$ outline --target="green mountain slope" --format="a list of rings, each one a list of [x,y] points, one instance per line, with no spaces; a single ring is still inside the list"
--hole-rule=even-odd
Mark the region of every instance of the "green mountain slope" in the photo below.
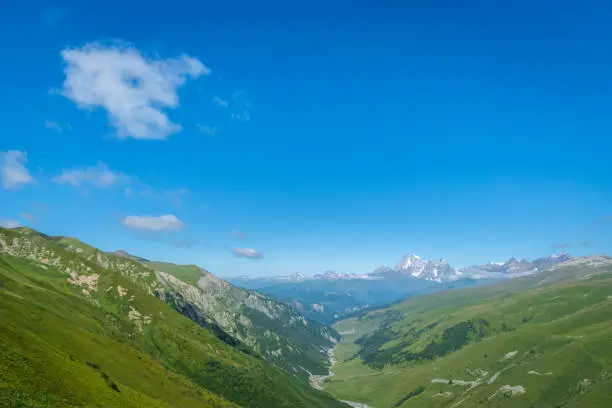
[[[328,360],[326,351],[334,345],[338,336],[335,332],[320,324],[306,319],[294,309],[259,293],[234,286],[218,278],[209,272],[194,266],[187,266],[156,262],[148,265],[154,268],[159,283],[164,289],[159,296],[177,310],[201,324],[213,323],[258,354],[295,376],[307,380],[310,374],[326,374],[328,370]],[[192,284],[196,279],[196,272],[200,274],[196,284]]]
[[[123,407],[334,407],[343,405],[324,393],[316,391],[260,358],[244,353],[222,341],[211,332],[178,313],[152,294],[157,286],[157,280],[150,270],[121,266],[123,274],[81,257],[86,249],[70,251],[62,243],[29,230],[0,230],[0,378],[0,407],[65,407],[88,406]],[[111,262],[107,266],[119,267]]]
[[[326,390],[340,398],[361,401],[375,408],[396,407],[575,407],[612,406],[612,395],[607,390],[612,384],[612,258],[590,257],[569,262],[548,272],[495,286],[461,290],[410,299],[393,306],[340,322],[335,327],[345,336],[336,349],[337,364],[334,369],[335,375],[328,380]]]
[[[310,374],[327,374],[329,364],[326,351],[334,345],[338,336],[332,329],[315,322],[307,320],[294,309],[259,293],[234,286],[210,273],[194,265],[178,265],[160,262],[138,262],[132,254],[127,257],[101,251],[73,238],[59,237],[53,239],[67,249],[90,261],[141,282],[145,289],[197,323],[211,329],[225,342],[256,354],[286,370],[290,374],[306,381]]]

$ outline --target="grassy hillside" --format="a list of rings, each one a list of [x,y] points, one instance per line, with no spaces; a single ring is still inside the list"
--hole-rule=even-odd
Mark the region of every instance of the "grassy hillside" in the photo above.
[[[108,253],[86,244],[72,237],[46,237],[78,256],[101,266],[129,277],[151,294],[161,299],[180,313],[212,331],[221,340],[232,346],[262,357],[282,368],[291,375],[301,379],[306,383],[310,374],[327,374],[329,362],[325,351],[333,346],[337,336],[333,329],[306,319],[292,308],[259,293],[239,288],[194,265],[182,265],[160,262],[141,262],[134,259],[142,259],[124,252]],[[38,232],[22,227],[19,231],[24,236],[42,236]]]
[[[180,265],[169,263],[163,262],[149,261],[144,264],[152,269],[168,273],[185,282],[193,285],[197,285],[198,281],[202,277],[204,273],[200,268],[195,265]]]
[[[335,376],[328,380],[326,390],[340,398],[364,402],[375,408],[400,407],[612,407],[612,396],[607,389],[612,383],[612,262],[603,262],[579,262],[538,275],[500,285],[440,293],[413,299],[337,323],[335,328],[345,336],[336,349],[337,365],[334,369]]]
[[[328,370],[328,358],[324,351],[332,347],[338,335],[331,329],[316,322],[307,320],[292,308],[259,293],[234,286],[193,265],[181,265],[159,262],[150,262],[146,265],[155,270],[159,281],[164,287],[161,297],[177,310],[199,323],[205,325],[214,325],[264,358],[282,368],[292,375],[306,381],[310,374],[326,374]]]
[[[244,353],[220,340],[211,332],[178,313],[147,291],[153,277],[134,270],[125,275],[91,262],[47,237],[26,231],[0,229],[0,364],[0,407],[64,407],[87,406],[122,407],[332,407],[344,406],[324,393],[313,390],[262,359]]]

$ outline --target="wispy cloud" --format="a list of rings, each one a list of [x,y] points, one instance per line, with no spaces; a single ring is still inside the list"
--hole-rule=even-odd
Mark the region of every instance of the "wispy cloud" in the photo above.
[[[99,162],[94,166],[90,167],[65,170],[59,175],[54,177],[53,181],[60,184],[68,184],[79,187],[89,184],[98,188],[107,188],[115,185],[128,183],[132,180],[130,177],[122,173],[113,171],[104,162]]]
[[[142,232],[171,232],[180,230],[184,228],[184,223],[175,216],[171,214],[156,216],[127,216],[123,218],[122,223],[125,227]]]
[[[47,119],[44,123],[45,128],[53,130],[57,132],[60,132],[67,131],[72,129],[71,125],[67,124],[61,124],[57,122],[48,120]]]
[[[139,50],[133,47],[124,45],[106,46],[96,43],[92,43],[80,48],[66,49],[61,54],[66,64],[65,73],[66,77],[61,93],[76,103],[82,109],[104,108],[107,113],[120,138],[149,139],[165,139],[170,135],[181,130],[181,125],[171,122],[164,109],[179,107],[178,88],[184,84],[188,78],[197,78],[210,72],[208,68],[200,61],[187,55],[182,55],[173,59],[154,59],[143,56]]]
[[[227,108],[230,106],[229,102],[217,96],[214,96],[213,101],[215,103],[222,107]]]
[[[15,220],[11,219],[2,219],[4,220],[0,220],[0,227],[12,229],[10,228],[16,228],[21,226],[21,224]]]
[[[235,248],[230,250],[235,254],[235,256],[240,258],[257,259],[262,259],[264,255],[260,252],[254,249],[250,248]]]
[[[34,178],[30,174],[25,165],[28,161],[26,152],[17,150],[7,150],[9,151],[0,152],[0,183],[3,189],[16,189],[34,182]]]

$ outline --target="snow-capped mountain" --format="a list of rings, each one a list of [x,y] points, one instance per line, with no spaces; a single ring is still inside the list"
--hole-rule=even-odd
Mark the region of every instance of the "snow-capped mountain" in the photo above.
[[[370,274],[359,274],[343,272],[337,272],[328,270],[323,274],[319,274],[315,275],[310,279],[325,280],[344,280],[365,279],[378,279]]]
[[[568,254],[562,253],[543,258],[539,258],[533,261],[522,259],[511,258],[504,262],[493,262],[482,265],[476,265],[463,268],[459,271],[466,277],[474,279],[507,278],[512,277],[523,276],[537,273],[549,269],[553,266],[560,263],[566,262],[572,259]]]
[[[349,315],[353,311],[369,307],[385,304],[419,294],[430,293],[440,290],[481,285],[505,279],[534,274],[548,269],[572,259],[566,253],[530,261],[523,259],[511,258],[503,262],[494,262],[456,269],[445,260],[425,260],[414,254],[404,256],[395,266],[384,265],[367,274],[359,274],[329,271],[312,276],[306,276],[300,273],[283,276],[230,278],[232,283],[250,289],[261,291],[293,306],[312,319],[328,324],[340,317]]]
[[[351,274],[344,272],[337,272],[329,270],[327,271],[326,271],[322,274],[318,274],[313,276],[314,279],[326,279],[330,280],[343,279],[349,279],[351,278]]]
[[[532,274],[548,269],[554,265],[573,259],[567,254],[563,253],[531,261],[524,259],[511,258],[504,262],[492,262],[485,264],[466,267],[458,269],[451,266],[448,261],[443,259],[436,261],[427,261],[414,254],[406,255],[392,268],[388,266],[383,266],[373,271],[370,275],[386,277],[399,274],[439,283],[446,283],[464,279],[504,279]]]
[[[548,257],[542,258],[537,259],[533,261],[534,266],[540,270],[545,270],[550,268],[555,265],[560,263],[567,262],[573,259],[569,254],[565,253],[555,254]]]
[[[396,278],[411,278],[439,283],[447,283],[465,279],[504,279],[532,274],[546,270],[559,263],[565,262],[572,259],[568,254],[563,253],[530,261],[526,259],[517,259],[513,257],[504,262],[491,262],[486,264],[457,268],[452,267],[447,260],[425,260],[414,254],[405,255],[394,267],[386,265],[380,267],[370,273],[360,274],[333,271],[329,270],[313,276],[307,276],[299,272],[289,275],[261,277],[242,276],[231,280],[234,282],[247,281],[257,281],[263,286],[267,284],[292,282],[297,283],[312,280],[328,281],[351,280],[364,280]]]
[[[416,278],[440,283],[452,281],[459,279],[462,274],[452,267],[446,260],[430,261],[423,260],[417,255],[412,254],[404,256],[394,269],[387,267],[381,267],[374,271],[373,274],[382,275],[390,273],[398,273]]]

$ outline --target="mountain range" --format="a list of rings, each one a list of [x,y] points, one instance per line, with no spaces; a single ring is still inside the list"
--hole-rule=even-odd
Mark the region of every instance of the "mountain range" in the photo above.
[[[511,258],[504,262],[496,262],[460,268],[452,267],[447,260],[427,261],[414,254],[404,256],[394,267],[382,266],[367,274],[342,273],[331,271],[309,277],[300,273],[281,276],[257,277],[242,276],[227,279],[234,284],[246,288],[260,291],[292,306],[311,319],[327,324],[361,310],[388,304],[410,296],[461,287],[486,285],[494,282],[538,273],[547,270],[557,264],[567,262],[573,258],[567,254],[563,253],[530,261],[522,259]]]
[[[337,322],[334,326],[344,337],[335,349],[334,375],[326,380],[324,389],[341,398],[350,398],[372,407],[390,408],[533,407],[586,408],[612,406],[612,376],[609,369],[612,360],[610,316],[612,312],[612,257],[596,255],[576,258],[554,264],[544,271],[491,285],[414,297]],[[504,274],[508,267],[531,271],[532,263],[514,261],[503,264],[489,264],[484,268]]]
[[[394,267],[382,267],[367,275],[328,272],[312,277],[297,275],[268,279],[263,293],[236,286],[195,265],[179,265],[137,257],[124,251],[106,252],[71,237],[53,237],[24,227],[0,230],[0,407],[72,408],[76,406],[186,408],[217,407],[289,408],[382,407],[526,406],[562,406],[567,407],[608,406],[612,401],[607,391],[612,381],[607,369],[611,365],[609,316],[612,298],[612,258],[605,256],[572,257],[562,254],[530,261],[513,259],[455,270],[447,261],[426,261],[412,254],[405,257]],[[333,328],[306,316],[335,322]]]

